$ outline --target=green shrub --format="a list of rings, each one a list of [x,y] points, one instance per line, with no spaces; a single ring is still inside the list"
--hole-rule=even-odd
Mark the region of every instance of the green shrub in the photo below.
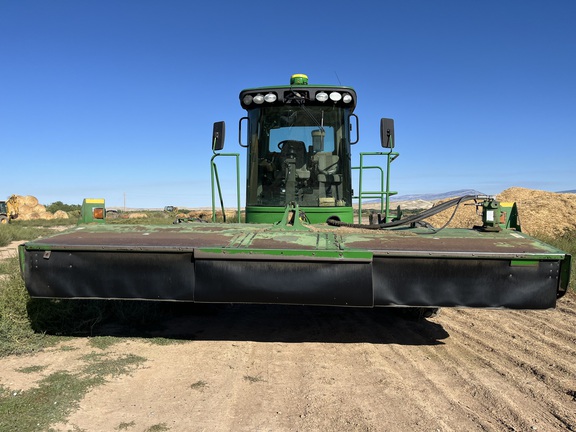
[[[49,212],[53,213],[59,210],[66,211],[64,212],[80,211],[81,209],[81,205],[77,204],[69,205],[71,204],[65,204],[60,201],[57,201],[47,206],[46,205],[46,210]]]

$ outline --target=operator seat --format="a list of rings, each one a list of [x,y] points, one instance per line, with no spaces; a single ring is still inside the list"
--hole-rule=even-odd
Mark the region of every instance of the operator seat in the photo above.
[[[339,156],[329,152],[318,152],[313,156],[313,160],[317,165],[318,174],[317,176],[320,187],[320,196],[325,197],[328,191],[332,197],[334,194],[333,186],[341,183],[343,177],[338,173],[339,167]]]
[[[281,149],[280,157],[284,162],[288,159],[295,159],[295,168],[296,178],[305,180],[310,178],[310,172],[307,167],[307,152],[305,143],[301,141],[291,140],[283,141],[283,145]]]

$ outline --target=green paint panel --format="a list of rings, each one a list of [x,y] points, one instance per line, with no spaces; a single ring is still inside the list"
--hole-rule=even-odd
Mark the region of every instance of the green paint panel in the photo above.
[[[261,257],[267,261],[271,257],[301,258],[334,259],[356,260],[363,261],[371,261],[372,257],[372,253],[365,251],[348,251],[326,250],[308,250],[288,249],[284,250],[270,249],[241,249],[219,248],[202,248],[195,251],[195,257],[207,257],[208,255],[231,256],[241,255],[246,258],[257,260]]]
[[[513,266],[538,266],[538,265],[540,261],[536,260],[512,260],[510,265]]]

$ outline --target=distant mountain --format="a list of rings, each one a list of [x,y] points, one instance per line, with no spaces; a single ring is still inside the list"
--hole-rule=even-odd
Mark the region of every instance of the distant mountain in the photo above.
[[[466,195],[485,195],[485,194],[476,190],[470,189],[461,189],[463,190],[458,190],[441,193],[431,194],[421,194],[399,195],[392,196],[389,200],[393,202],[422,200],[425,201],[436,201],[445,199],[449,198],[458,197]]]
[[[572,189],[574,190],[570,190],[560,191],[556,193],[576,193],[576,189]]]

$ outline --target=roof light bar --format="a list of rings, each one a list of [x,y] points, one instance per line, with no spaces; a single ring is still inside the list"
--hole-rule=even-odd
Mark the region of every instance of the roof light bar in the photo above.
[[[328,99],[328,95],[326,92],[322,91],[316,94],[316,100],[320,102],[326,102]]]
[[[342,99],[342,95],[338,92],[331,92],[329,96],[330,100],[334,101],[332,102],[337,102],[341,100]]]

